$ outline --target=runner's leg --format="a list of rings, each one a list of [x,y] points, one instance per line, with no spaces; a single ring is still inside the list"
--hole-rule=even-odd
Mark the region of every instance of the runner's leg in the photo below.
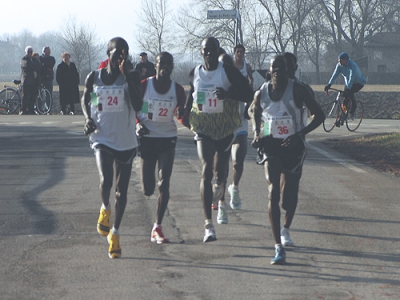
[[[161,224],[169,201],[170,195],[169,189],[170,185],[170,178],[172,173],[173,165],[175,154],[175,147],[171,147],[166,150],[159,153],[158,164],[158,181],[159,195],[157,203],[157,217],[156,224]]]

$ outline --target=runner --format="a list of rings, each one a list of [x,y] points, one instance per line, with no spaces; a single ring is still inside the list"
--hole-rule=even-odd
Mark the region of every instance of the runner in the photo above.
[[[237,107],[237,101],[251,102],[253,92],[247,81],[234,66],[224,64],[218,61],[219,51],[219,41],[212,36],[203,40],[201,44],[201,53],[205,63],[194,68],[190,74],[190,82],[191,86],[185,112],[185,123],[195,134],[195,140],[197,144],[198,155],[202,165],[202,176],[200,184],[200,190],[205,218],[205,234],[203,242],[216,241],[216,235],[212,220],[212,211],[211,206],[213,198],[220,199],[224,191],[223,186],[226,176],[226,165],[229,159],[231,147],[234,137],[234,130],[240,126],[240,119]],[[226,205],[220,201],[219,210],[219,215],[226,215]],[[215,172],[216,182],[212,188],[214,156],[217,152]],[[221,224],[225,218],[219,218]]]
[[[236,137],[232,145],[231,153],[233,172],[233,180],[232,184],[228,186],[228,192],[230,195],[230,205],[233,210],[241,209],[241,201],[239,193],[239,182],[243,173],[244,167],[244,161],[246,156],[247,150],[248,123],[247,106],[242,101],[238,103],[239,114],[241,121],[241,126],[235,130],[235,135]],[[219,60],[232,65],[239,69],[243,76],[247,78],[252,89],[252,82],[253,84],[252,70],[251,66],[244,61],[245,50],[244,46],[239,44],[234,49],[234,60],[231,59],[229,55],[220,53]],[[225,192],[221,195],[221,199],[213,199],[212,207],[214,210],[218,209],[217,200],[225,201]],[[226,171],[228,177],[229,169],[229,165],[228,163]],[[224,184],[224,192],[226,187],[226,181]],[[228,223],[227,217],[225,223]]]
[[[136,131],[140,141],[140,155],[142,186],[144,195],[151,196],[154,192],[156,182],[155,173],[156,164],[158,164],[158,184],[159,193],[157,204],[156,219],[151,234],[151,241],[160,244],[170,242],[163,234],[161,224],[168,204],[170,193],[169,194],[170,179],[174,162],[175,150],[177,139],[177,127],[173,119],[174,115],[179,121],[183,122],[182,119],[186,97],[184,89],[181,85],[171,80],[170,77],[174,66],[173,57],[169,52],[162,52],[157,55],[155,65],[156,75],[142,80],[143,106],[141,111],[137,117],[138,122],[136,126]]]
[[[307,87],[300,83],[288,78],[287,65],[283,55],[277,55],[271,61],[270,65],[271,81],[265,83],[255,94],[253,102],[250,107],[249,114],[252,120],[254,135],[252,146],[262,151],[265,156],[264,167],[269,191],[268,200],[269,198],[268,212],[275,244],[275,257],[271,260],[271,264],[284,264],[286,260],[286,254],[281,241],[280,219],[281,215],[279,204],[282,195],[282,205],[288,214],[294,214],[297,203],[299,183],[306,151],[304,136],[319,126],[324,121],[324,113],[312,94]],[[305,128],[301,124],[301,113],[304,103],[312,114],[312,121]],[[285,176],[285,187],[281,195],[281,176]],[[262,119],[264,123],[263,138],[260,134]]]
[[[247,107],[242,101],[239,105],[239,113],[241,120],[241,126],[236,131],[236,140],[233,142],[231,154],[233,167],[233,180],[232,184],[228,186],[228,192],[230,195],[230,205],[233,210],[241,209],[241,199],[239,193],[239,182],[242,176],[244,168],[244,162],[247,152],[248,123]],[[244,77],[248,79],[250,87],[253,88],[253,79],[251,66],[247,64],[244,58],[245,54],[245,46],[238,44],[234,49],[234,63]]]
[[[100,178],[100,191],[102,203],[98,220],[97,230],[100,235],[106,236],[109,243],[108,254],[110,258],[117,258],[121,256],[119,228],[126,207],[128,186],[130,178],[133,158],[135,157],[138,144],[135,134],[135,111],[140,111],[143,103],[140,87],[140,74],[132,69],[127,62],[129,47],[126,41],[119,36],[108,41],[107,52],[110,61],[107,68],[93,71],[87,76],[83,96],[81,102],[82,110],[86,120],[84,130],[89,137],[91,147],[94,151]],[[109,201],[113,180],[114,166],[116,183],[115,202],[115,214],[114,225],[110,231],[110,225],[111,207]]]

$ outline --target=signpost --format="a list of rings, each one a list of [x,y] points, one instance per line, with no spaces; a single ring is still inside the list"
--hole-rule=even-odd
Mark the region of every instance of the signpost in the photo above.
[[[238,43],[238,23],[240,19],[240,13],[238,9],[236,10],[208,10],[207,13],[207,19],[234,19],[235,21],[235,45],[239,44]]]
[[[237,19],[239,14],[238,10],[208,10],[207,13],[207,19]]]

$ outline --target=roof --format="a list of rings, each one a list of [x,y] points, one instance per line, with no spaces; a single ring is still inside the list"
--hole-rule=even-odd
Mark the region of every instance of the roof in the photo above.
[[[371,37],[369,37],[365,47],[399,47],[400,45],[400,33],[398,32],[384,32],[380,33],[375,34]]]

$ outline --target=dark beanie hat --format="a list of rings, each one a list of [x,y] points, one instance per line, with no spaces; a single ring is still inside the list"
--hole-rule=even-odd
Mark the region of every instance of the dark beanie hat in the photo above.
[[[349,60],[349,55],[345,52],[343,52],[339,54],[338,59]]]

